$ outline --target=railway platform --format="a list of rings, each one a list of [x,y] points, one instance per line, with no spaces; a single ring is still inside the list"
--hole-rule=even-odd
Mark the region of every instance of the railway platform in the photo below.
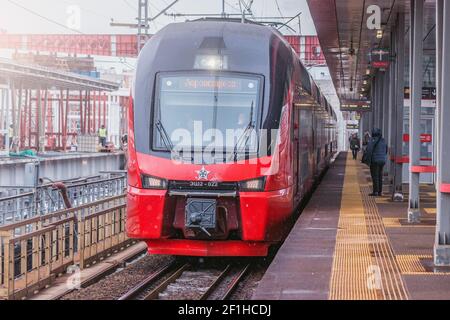
[[[368,167],[360,162],[352,159],[351,154],[341,153],[332,165],[293,228],[256,289],[252,299],[323,300],[406,300],[450,299],[450,268],[436,268],[433,262],[433,252],[436,218],[436,196],[433,185],[421,185],[421,223],[408,224],[407,214],[408,202],[393,202],[387,194],[378,198],[370,197],[371,181]]]

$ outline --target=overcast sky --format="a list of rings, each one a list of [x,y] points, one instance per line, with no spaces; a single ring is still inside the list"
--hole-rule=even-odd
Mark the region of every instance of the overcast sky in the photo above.
[[[71,18],[70,10],[75,6],[80,9],[80,15],[79,32],[88,34],[107,33],[135,33],[134,29],[109,26],[111,19],[117,22],[133,23],[136,21],[138,0],[0,0],[0,30],[9,33],[76,33],[64,27],[78,23]],[[289,17],[301,12],[302,34],[315,34],[315,29],[305,0],[254,0],[252,10],[255,16]],[[222,0],[180,0],[167,12],[172,13],[220,13],[222,9]],[[153,16],[174,0],[149,0],[150,6],[150,16]],[[163,15],[150,24],[152,34],[165,25],[174,21],[174,19]],[[239,13],[239,0],[226,0],[226,13]],[[289,25],[298,33],[299,28],[297,19]],[[282,33],[293,33],[285,28]],[[187,18],[176,18],[176,21],[183,21]],[[247,3],[251,0],[243,0]]]
[[[112,18],[115,22],[136,23],[138,0],[0,0],[0,32],[33,34],[40,33],[52,34],[65,33],[98,34],[105,34],[136,33],[135,29],[109,26]],[[255,17],[291,17],[301,12],[301,30],[303,35],[315,35],[316,33],[306,0],[254,0],[251,8]],[[167,13],[197,14],[220,13],[222,9],[222,0],[179,0],[173,7],[169,9]],[[119,59],[112,57],[96,57],[96,64],[106,68],[113,66],[117,71],[128,69],[135,63],[135,59]],[[176,21],[181,22],[187,19],[182,17],[174,18],[163,15],[150,24],[150,33],[154,33],[169,23]],[[150,17],[154,16],[174,0],[149,0]],[[226,0],[226,13],[240,13],[239,0]],[[282,33],[287,34],[299,33],[298,19],[294,19],[289,25],[293,30],[286,28],[281,29]],[[79,24],[72,19],[74,6],[80,13]],[[0,56],[7,57],[11,54],[12,50],[0,50]],[[76,30],[70,29],[73,24],[77,25]],[[252,0],[241,0],[248,3]]]

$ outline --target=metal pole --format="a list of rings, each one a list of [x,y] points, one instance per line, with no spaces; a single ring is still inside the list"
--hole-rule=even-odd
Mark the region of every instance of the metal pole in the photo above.
[[[37,106],[36,121],[37,125],[36,136],[36,146],[38,151],[41,151],[42,145],[41,147],[42,141],[41,137],[42,135],[42,125],[43,127],[42,120],[42,101],[41,88],[37,88]]]
[[[390,78],[390,70],[387,70],[384,75],[383,78],[383,108],[382,119],[383,135],[385,138],[388,143],[389,141],[389,102],[390,94],[389,96]]]
[[[440,111],[442,107],[442,89],[441,85],[442,79],[442,56],[443,34],[443,20],[444,0],[436,0],[436,85],[437,91],[436,100],[434,132],[435,133],[434,144],[434,162],[436,166],[439,158],[440,151],[439,147],[441,136],[440,128],[442,119],[440,115]],[[436,190],[439,190],[440,181],[438,176],[436,173]],[[439,201],[437,201],[437,205],[439,206]],[[439,196],[438,192],[437,194],[438,198]]]
[[[137,52],[139,53],[141,49],[141,42],[142,24],[142,11],[141,0],[138,0],[138,24],[137,47]]]
[[[380,81],[380,103],[381,103],[379,116],[380,126],[380,127],[383,137],[387,137],[385,135],[385,128],[384,124],[385,118],[384,114],[385,110],[385,100],[386,92],[385,88],[387,81],[386,77],[386,73],[384,70],[381,74]]]
[[[222,18],[225,18],[226,17],[225,10],[225,0],[222,0]]]
[[[79,101],[80,119],[80,133],[83,134],[84,134],[84,127],[83,104],[83,97],[81,89],[79,92]]]
[[[361,143],[364,136],[364,125],[363,116],[362,118],[363,114],[361,113],[356,113],[359,117],[359,122],[358,120],[359,126],[359,135],[360,141]]]
[[[40,138],[40,149],[38,149],[42,152],[45,152],[45,148],[46,132],[46,123],[48,103],[48,92],[47,88],[45,88],[44,95],[44,103],[42,107],[42,112],[41,116],[42,122]]]
[[[409,199],[408,222],[412,223],[416,223],[420,222],[420,173],[413,169],[420,166],[420,154],[421,150],[420,141],[421,99],[422,101],[423,70],[422,66],[423,62],[423,18],[424,0],[412,0],[411,4],[414,8],[413,17],[414,31],[411,38],[413,43],[411,44],[412,54],[411,67],[412,65],[411,92],[410,130],[409,153],[410,160],[409,185]]]
[[[376,126],[377,128],[382,129],[382,124],[381,120],[383,107],[383,100],[382,95],[383,97],[383,91],[382,76],[381,71],[378,71],[377,76],[377,105],[376,122]]]
[[[142,48],[145,41],[143,41],[143,36],[147,37],[148,33],[148,27],[149,29],[148,23],[149,19],[148,12],[148,0],[138,0],[138,19],[137,17],[138,22],[137,29],[138,27],[137,44],[137,52],[139,53]]]
[[[3,112],[4,118],[5,138],[6,136],[5,143],[5,150],[8,155],[10,151],[9,145],[10,147],[10,141],[12,138],[9,133],[10,123],[10,109],[12,97],[13,91],[12,93],[12,88],[13,88],[11,83],[10,82],[8,86],[9,88],[5,90],[5,103]]]
[[[18,152],[20,148],[21,143],[20,142],[20,137],[22,117],[23,93],[23,83],[21,82],[18,89],[19,95],[17,105],[17,112],[15,120],[14,118],[15,126],[15,131],[14,129],[15,135],[15,152]]]
[[[16,111],[16,84],[12,80],[10,89],[11,91],[11,115],[10,120],[8,124],[8,130],[9,132],[9,127],[11,124],[13,125],[12,130],[12,135],[8,138],[10,139],[9,144],[10,146],[14,144],[15,138],[17,136],[17,132]]]
[[[395,120],[393,125],[394,157],[394,186],[393,201],[403,201],[404,197],[403,194],[402,185],[403,165],[400,159],[402,157],[403,135],[404,102],[405,70],[405,13],[399,13],[396,41],[397,44],[396,49],[396,68],[394,71],[394,82],[393,87],[394,91],[394,100]]]
[[[390,129],[389,125],[390,121],[390,103],[389,105],[390,99],[390,74],[391,72],[390,67],[386,71],[384,77],[384,98],[383,107],[384,105],[383,114],[383,135],[389,148],[391,147],[389,143],[390,141],[390,134],[389,136]],[[386,173],[388,177],[389,187],[391,189],[391,179],[390,175],[391,169],[391,164],[388,158],[387,160],[386,167]]]
[[[394,105],[395,97],[395,71],[396,65],[394,57],[395,57],[395,44],[397,40],[396,38],[397,34],[396,29],[391,32],[391,46],[390,51],[391,61],[388,72],[389,81],[388,88],[388,111],[387,134],[387,141],[389,148],[388,171],[390,179],[393,179],[395,162],[391,159],[394,154],[394,137],[395,109],[395,103]],[[391,188],[392,195],[394,190],[393,185],[393,180],[391,180],[392,186],[391,184],[392,190]],[[398,28],[396,25],[395,28]]]
[[[371,94],[371,98],[372,110],[370,114],[369,121],[369,126],[370,130],[369,131],[371,132],[375,125],[375,121],[376,105],[376,82],[374,78],[372,79]]]
[[[376,125],[376,116],[378,104],[377,97],[377,78],[375,73],[373,80],[373,111],[371,117],[371,133],[374,127],[375,129]]]
[[[450,119],[450,58],[448,54],[442,54],[450,51],[450,40],[448,36],[450,33],[450,2],[437,0],[437,46],[438,64],[440,60],[443,63],[436,65],[440,70],[437,85],[437,93],[440,98],[440,113],[439,154],[437,172],[439,187],[437,191],[437,218],[436,233],[434,249],[434,263],[438,266],[450,266],[450,165],[450,150],[448,147],[450,143],[450,126],[446,125]]]

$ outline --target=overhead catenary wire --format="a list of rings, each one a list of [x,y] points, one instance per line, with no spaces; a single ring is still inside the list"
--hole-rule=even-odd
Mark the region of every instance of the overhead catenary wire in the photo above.
[[[240,12],[241,12],[241,10],[235,6],[231,4],[227,1],[225,1],[225,3],[228,7],[232,8],[237,11]]]
[[[168,6],[170,4],[165,0],[161,0]],[[179,12],[175,9],[171,9],[176,13],[177,13]]]
[[[79,34],[85,35],[87,35],[79,30],[78,30],[70,28],[54,20],[42,15],[39,13],[26,7],[15,1],[11,0],[6,0],[10,3],[26,11],[43,19],[47,21],[57,25],[68,30],[75,32]],[[135,68],[125,61],[119,60],[118,62],[129,68],[133,68],[134,69]]]
[[[45,16],[33,10],[28,8],[17,2],[12,0],[7,0],[7,1],[15,6],[20,8],[42,19],[59,26],[65,29],[81,34],[84,34],[80,31],[75,29],[73,29],[59,22]]]
[[[247,3],[243,0],[239,0],[239,2],[243,5],[246,10],[251,16],[254,20],[255,18],[255,17],[252,11],[251,7],[253,3],[253,0],[252,0],[248,3]]]
[[[278,11],[281,17],[284,18],[284,16],[281,10],[279,5],[278,0],[275,0],[275,3]]]
[[[135,12],[138,10],[138,9],[127,0],[123,0],[124,3]]]
[[[6,0],[10,3],[34,15],[42,19],[59,26],[67,30],[78,33],[79,34],[86,35],[86,34],[79,30],[74,29],[70,28],[65,25],[45,16],[33,10],[28,8],[17,2],[12,0]],[[119,59],[119,61],[111,61],[108,63],[119,63],[123,65],[128,68],[134,69],[136,68],[125,60]],[[90,11],[94,13],[94,11],[90,10],[88,11]]]

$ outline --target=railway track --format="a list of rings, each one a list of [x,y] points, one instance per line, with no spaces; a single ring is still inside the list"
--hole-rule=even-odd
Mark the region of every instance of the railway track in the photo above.
[[[230,298],[251,268],[251,264],[227,264],[224,268],[212,267],[199,267],[190,263],[186,263],[174,261],[162,267],[149,275],[130,290],[119,298],[119,300],[226,300]]]

